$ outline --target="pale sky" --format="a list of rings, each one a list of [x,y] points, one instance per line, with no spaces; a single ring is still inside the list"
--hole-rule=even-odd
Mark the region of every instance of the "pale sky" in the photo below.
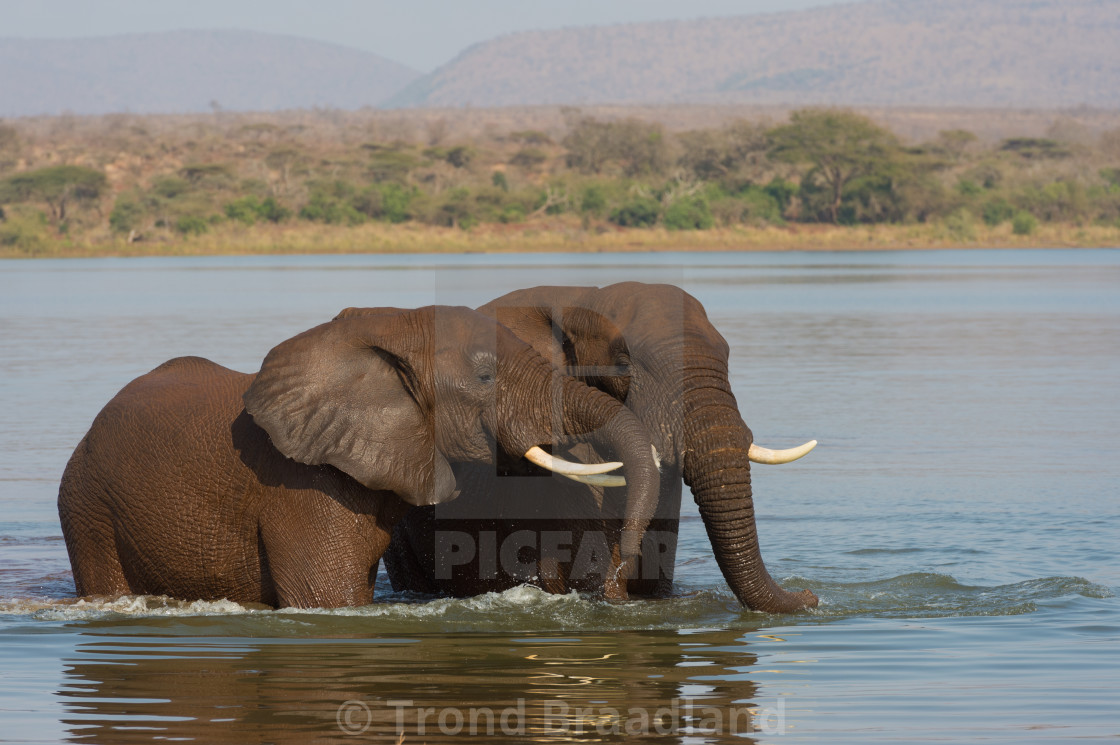
[[[734,15],[795,10],[834,4],[847,0],[599,0],[323,0],[313,2],[289,0],[187,0],[179,3],[160,0],[0,0],[0,37],[60,38],[185,29],[242,29],[300,36],[368,50],[426,73],[447,62],[471,44],[516,31],[575,26]]]

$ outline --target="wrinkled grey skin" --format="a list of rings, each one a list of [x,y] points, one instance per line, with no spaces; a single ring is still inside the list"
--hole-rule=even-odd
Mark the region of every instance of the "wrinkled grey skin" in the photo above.
[[[818,604],[812,591],[787,592],[770,577],[762,560],[755,523],[748,451],[754,437],[740,415],[728,378],[729,345],[709,322],[700,302],[675,286],[625,283],[599,289],[582,287],[541,287],[512,292],[481,307],[559,368],[624,403],[647,427],[661,458],[660,498],[642,550],[640,566],[628,569],[625,595],[655,597],[671,592],[683,481],[691,487],[718,563],[730,587],[745,607],[771,612],[789,612]],[[539,521],[517,509],[521,497],[516,487],[493,483],[469,484],[450,512],[439,507],[412,510],[395,530],[387,564],[395,587],[466,594],[513,585],[515,576],[487,580],[464,573],[443,581],[432,576],[433,552],[439,552],[430,535],[457,529],[474,533],[497,529],[499,538],[527,530],[541,533],[556,529],[558,521]],[[609,501],[613,491],[553,480],[538,488],[543,500],[575,505]],[[563,576],[542,585],[557,592],[583,588],[580,579]],[[578,525],[592,532],[601,528],[590,508]]]
[[[577,435],[595,440],[623,456],[627,478],[633,479],[626,510],[636,531],[643,531],[657,498],[658,479],[644,428],[619,402],[555,371],[539,354],[487,317],[469,309],[432,307],[417,310],[353,309],[272,349],[257,375],[237,373],[200,358],[175,358],[129,384],[102,410],[69,461],[59,489],[59,513],[79,595],[161,594],[184,599],[227,599],[276,606],[326,607],[367,604],[372,600],[376,570],[396,521],[413,505],[435,505],[458,495],[456,470],[494,463],[495,457],[517,460],[530,447]]]

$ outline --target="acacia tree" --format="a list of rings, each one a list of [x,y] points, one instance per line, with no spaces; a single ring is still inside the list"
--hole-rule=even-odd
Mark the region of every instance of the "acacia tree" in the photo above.
[[[768,133],[772,143],[770,153],[773,159],[796,164],[812,164],[810,174],[824,183],[829,195],[828,211],[832,222],[838,225],[845,186],[857,178],[867,176],[891,163],[899,153],[900,147],[894,135],[876,125],[865,117],[850,111],[822,109],[807,109],[792,112],[789,124],[777,127]]]
[[[767,168],[765,159],[769,144],[764,127],[745,121],[738,121],[717,130],[700,130],[681,133],[678,138],[682,151],[678,164],[690,171],[699,179],[709,181],[726,181],[734,176],[743,177],[752,182],[760,180]]]
[[[590,117],[585,117],[574,124],[562,142],[567,151],[566,162],[569,167],[585,173],[602,173],[610,165],[615,165],[628,177],[661,173],[668,164],[668,148],[661,125],[630,118],[615,122],[603,122]]]
[[[68,207],[74,203],[93,201],[99,199],[107,184],[106,175],[100,171],[77,165],[61,165],[48,167],[12,175],[0,183],[0,202],[40,202],[48,205],[52,223],[57,226],[66,220]]]

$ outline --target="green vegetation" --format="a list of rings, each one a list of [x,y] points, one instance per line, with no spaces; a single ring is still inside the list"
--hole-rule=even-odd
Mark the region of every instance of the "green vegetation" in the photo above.
[[[0,182],[0,203],[38,203],[47,205],[51,222],[64,230],[70,206],[97,200],[101,195],[107,183],[106,175],[98,170],[76,165],[58,165],[14,174]]]
[[[934,241],[951,244],[1049,235],[1046,225],[1120,229],[1120,130],[1063,139],[1056,124],[1049,137],[1013,137],[986,142],[965,129],[946,129],[930,142],[909,144],[863,115],[847,110],[803,109],[775,127],[741,120],[716,128],[675,132],[638,118],[602,119],[567,110],[561,137],[540,130],[490,131],[453,138],[447,120],[429,121],[424,138],[386,125],[323,140],[299,126],[259,122],[229,127],[221,138],[200,123],[170,132],[147,126],[116,126],[96,140],[75,141],[73,121],[45,134],[0,122],[0,254],[45,255],[72,246],[163,245],[219,239],[243,243],[260,231],[349,230],[373,224],[515,231],[547,230],[550,222],[593,235],[630,230],[663,229],[678,234],[725,230],[802,229],[814,226],[923,226]]]

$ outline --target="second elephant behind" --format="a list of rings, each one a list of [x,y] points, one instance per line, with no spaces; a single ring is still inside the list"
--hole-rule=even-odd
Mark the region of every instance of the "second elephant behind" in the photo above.
[[[480,470],[465,484],[460,498],[451,504],[411,510],[397,527],[386,560],[394,588],[470,595],[533,581],[554,592],[601,589],[600,581],[623,585],[622,591],[607,594],[658,597],[671,593],[683,480],[691,487],[720,569],[737,598],[746,608],[783,613],[818,604],[812,591],[789,592],[773,581],[762,560],[754,516],[750,462],[787,462],[807,453],[816,442],[788,451],[771,451],[754,445],[752,432],[741,417],[728,378],[729,347],[694,297],[674,286],[630,282],[604,287],[540,287],[512,292],[479,308],[533,347],[558,368],[621,401],[646,425],[661,461],[660,499],[641,549],[640,566],[623,566],[627,547],[621,542],[622,488],[577,482],[555,477],[534,477],[516,469]],[[593,456],[578,446],[569,451],[583,459]],[[487,564],[476,559],[488,556],[497,557]]]

